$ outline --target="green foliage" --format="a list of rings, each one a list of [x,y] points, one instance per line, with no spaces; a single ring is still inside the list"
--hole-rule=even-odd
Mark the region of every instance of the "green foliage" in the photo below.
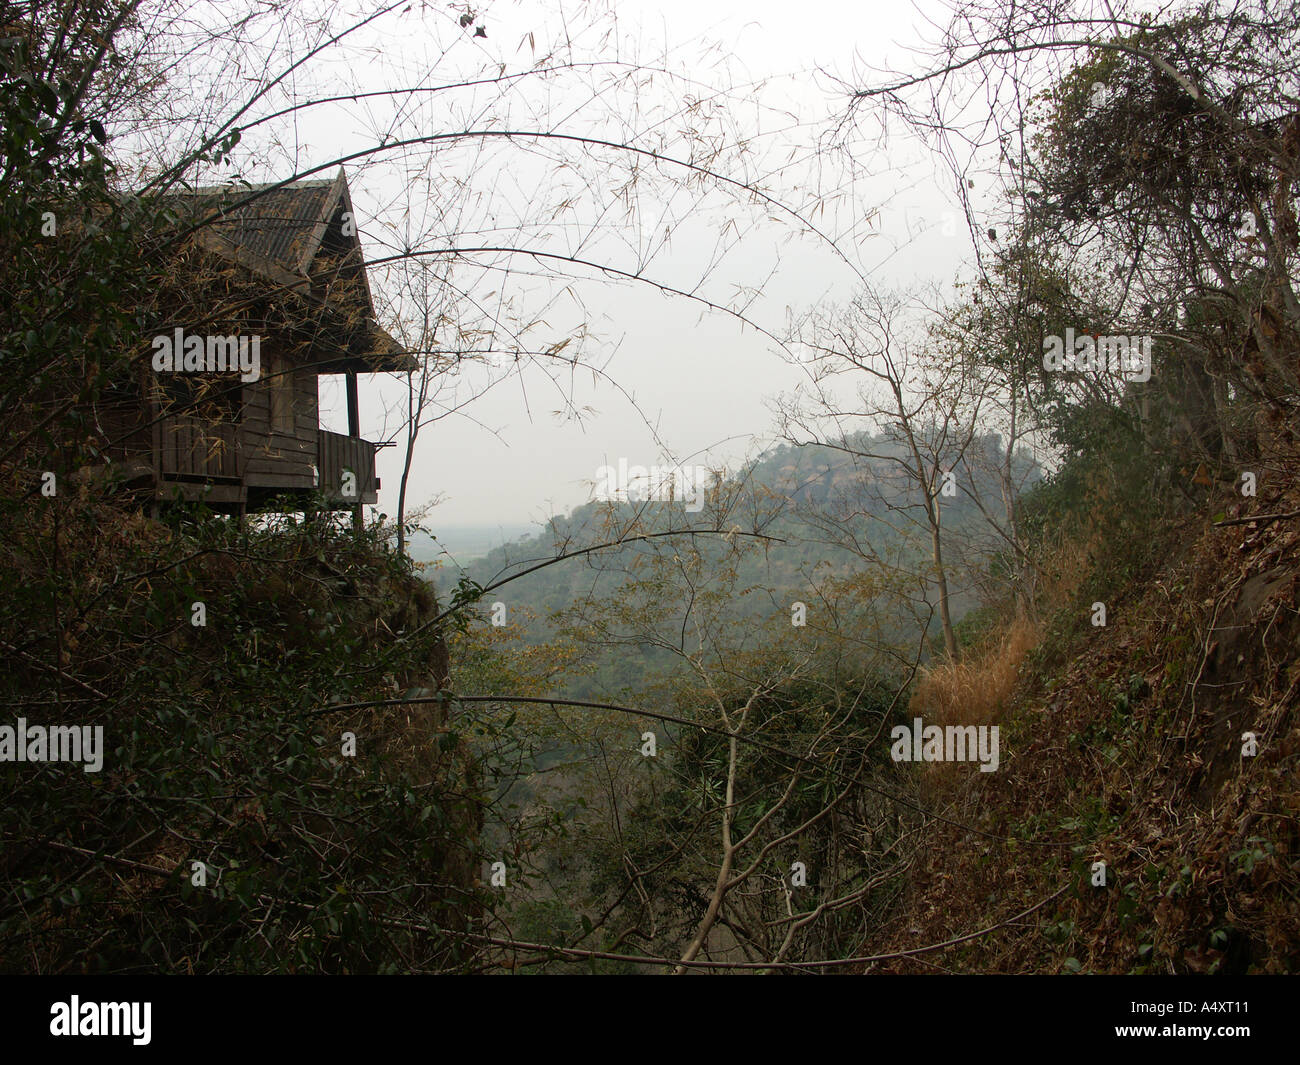
[[[739,692],[729,699],[732,726],[744,719],[733,775],[730,738],[718,730],[676,726],[662,743],[662,768],[651,789],[640,791],[621,815],[621,838],[595,850],[591,888],[597,898],[620,899],[617,920],[661,929],[657,950],[678,951],[707,909],[711,870],[716,870],[719,824],[724,815],[729,778],[733,794],[731,839],[753,838],[735,865],[743,869],[764,846],[788,837],[762,864],[764,874],[731,897],[726,906],[736,927],[748,928],[753,945],[780,943],[787,904],[796,915],[810,913],[823,899],[838,898],[842,902],[812,928],[794,937],[795,956],[821,956],[847,947],[864,922],[877,918],[896,886],[884,858],[899,828],[887,815],[869,839],[861,838],[861,827],[882,817],[877,797],[869,786],[891,774],[887,743],[870,743],[885,728],[894,692],[883,678],[814,675],[790,680],[750,701]],[[787,898],[779,882],[789,879],[795,858],[807,868],[809,886]],[[641,869],[636,894],[627,894],[627,869]],[[681,712],[713,725],[718,718],[682,708]]]
[[[1246,846],[1233,853],[1230,857],[1236,871],[1240,875],[1248,877],[1252,875],[1256,866],[1272,860],[1275,852],[1273,843],[1262,837],[1252,836],[1246,842]]]
[[[125,517],[61,502],[62,576],[69,589],[100,587],[66,631],[65,647],[94,646],[92,660],[79,655],[58,676],[22,667],[7,673],[7,702],[33,722],[89,722],[104,729],[104,770],[87,774],[79,765],[6,763],[0,776],[3,888],[11,903],[0,910],[0,966],[7,971],[38,965],[41,971],[370,972],[453,968],[470,953],[465,941],[437,930],[464,931],[485,902],[470,886],[479,868],[474,841],[481,814],[472,774],[452,735],[439,731],[432,707],[339,711],[332,706],[389,697],[382,675],[419,675],[428,668],[429,639],[402,644],[374,640],[372,616],[398,620],[423,593],[402,559],[317,520],[243,531],[222,518],[202,519],[169,533],[159,525],[106,544],[90,528],[111,529]],[[35,646],[14,629],[15,609],[33,605],[13,595],[2,620],[5,640]],[[190,606],[196,599],[208,605],[207,627],[192,627]],[[195,861],[207,865],[207,886],[191,884]],[[357,736],[357,756],[344,756],[343,732]],[[116,578],[103,582],[106,558]]]

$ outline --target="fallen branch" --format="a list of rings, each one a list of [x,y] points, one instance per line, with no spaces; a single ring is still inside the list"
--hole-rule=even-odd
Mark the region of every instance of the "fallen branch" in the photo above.
[[[1300,516],[1300,510],[1271,514],[1247,516],[1215,522],[1212,524],[1216,527],[1232,526],[1257,522],[1269,522],[1277,520],[1286,520]]]

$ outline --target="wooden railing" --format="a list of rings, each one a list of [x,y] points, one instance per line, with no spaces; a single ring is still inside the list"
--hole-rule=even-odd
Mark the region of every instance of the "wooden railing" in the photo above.
[[[237,428],[233,423],[204,420],[183,414],[163,419],[160,423],[159,444],[159,466],[162,476],[170,478],[184,477],[239,480],[242,473],[242,463],[237,441]]]
[[[329,499],[345,503],[374,502],[377,491],[377,482],[375,461],[376,445],[372,442],[318,429],[318,466],[320,477],[319,489]],[[344,473],[348,469],[355,475],[355,495],[350,497],[343,493]]]

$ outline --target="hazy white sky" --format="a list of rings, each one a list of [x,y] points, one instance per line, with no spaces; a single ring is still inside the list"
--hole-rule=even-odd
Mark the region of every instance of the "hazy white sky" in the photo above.
[[[444,7],[395,13],[378,20],[340,56],[328,51],[293,78],[284,100],[301,100],[344,83],[362,91],[526,70],[549,47],[581,64],[618,59],[678,73],[595,93],[604,75],[593,71],[400,103],[385,99],[320,108],[275,125],[275,146],[247,137],[272,156],[249,180],[274,180],[373,144],[376,130],[398,138],[457,128],[543,129],[635,143],[679,157],[703,150],[680,131],[695,124],[723,150],[710,166],[743,179],[757,178],[777,200],[807,211],[836,240],[837,250],[773,208],[709,180],[673,191],[671,167],[656,178],[644,160],[634,196],[618,196],[630,159],[556,143],[541,160],[534,145],[505,142],[445,145],[347,167],[365,249],[372,260],[411,246],[523,245],[589,257],[744,310],[751,321],[779,337],[793,316],[824,300],[846,300],[855,288],[855,271],[885,285],[951,281],[970,248],[964,224],[944,234],[944,211],[955,211],[951,177],[926,147],[868,115],[854,133],[836,132],[849,84],[918,65],[912,50],[939,35],[925,20],[946,21],[942,4],[766,0],[618,0],[612,7],[572,0],[501,0],[474,6],[486,40],[459,29]],[[519,274],[497,270],[455,275],[480,306],[543,307],[544,324],[534,336],[545,347],[584,323],[597,338],[583,349],[608,379],[580,370],[564,381],[577,407],[590,409],[579,422],[558,413],[567,403],[546,374],[472,368],[445,382],[440,399],[462,403],[496,381],[484,394],[424,430],[417,447],[408,507],[442,497],[427,527],[535,521],[587,501],[597,468],[607,463],[664,464],[666,449],[682,464],[734,463],[774,442],[771,398],[796,386],[807,372],[782,357],[774,340],[730,317],[639,283],[614,284],[591,269],[574,268],[558,283],[526,277],[538,263],[514,257]],[[398,433],[405,379],[377,376],[362,381],[362,435],[379,440]],[[381,509],[394,514],[402,459],[401,446],[380,452]],[[322,401],[341,405],[337,379],[322,379]],[[685,112],[690,97],[718,107],[711,117]],[[375,270],[371,284],[392,298],[388,277]],[[331,27],[348,24],[342,11],[329,7]],[[817,193],[841,194],[815,211]]]

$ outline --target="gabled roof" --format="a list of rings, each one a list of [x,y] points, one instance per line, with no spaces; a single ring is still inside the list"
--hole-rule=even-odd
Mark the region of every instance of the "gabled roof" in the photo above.
[[[341,262],[350,263],[348,274],[358,285],[365,321],[364,351],[354,350],[355,356],[322,363],[323,372],[409,372],[419,365],[375,320],[374,307],[356,227],[341,224],[345,215],[354,219],[345,173],[341,167],[334,179],[297,181],[287,184],[246,185],[198,188],[182,194],[200,217],[219,214],[195,234],[199,245],[303,297],[313,300],[313,285],[322,271],[312,269],[334,252],[327,265],[330,275],[339,276]]]

